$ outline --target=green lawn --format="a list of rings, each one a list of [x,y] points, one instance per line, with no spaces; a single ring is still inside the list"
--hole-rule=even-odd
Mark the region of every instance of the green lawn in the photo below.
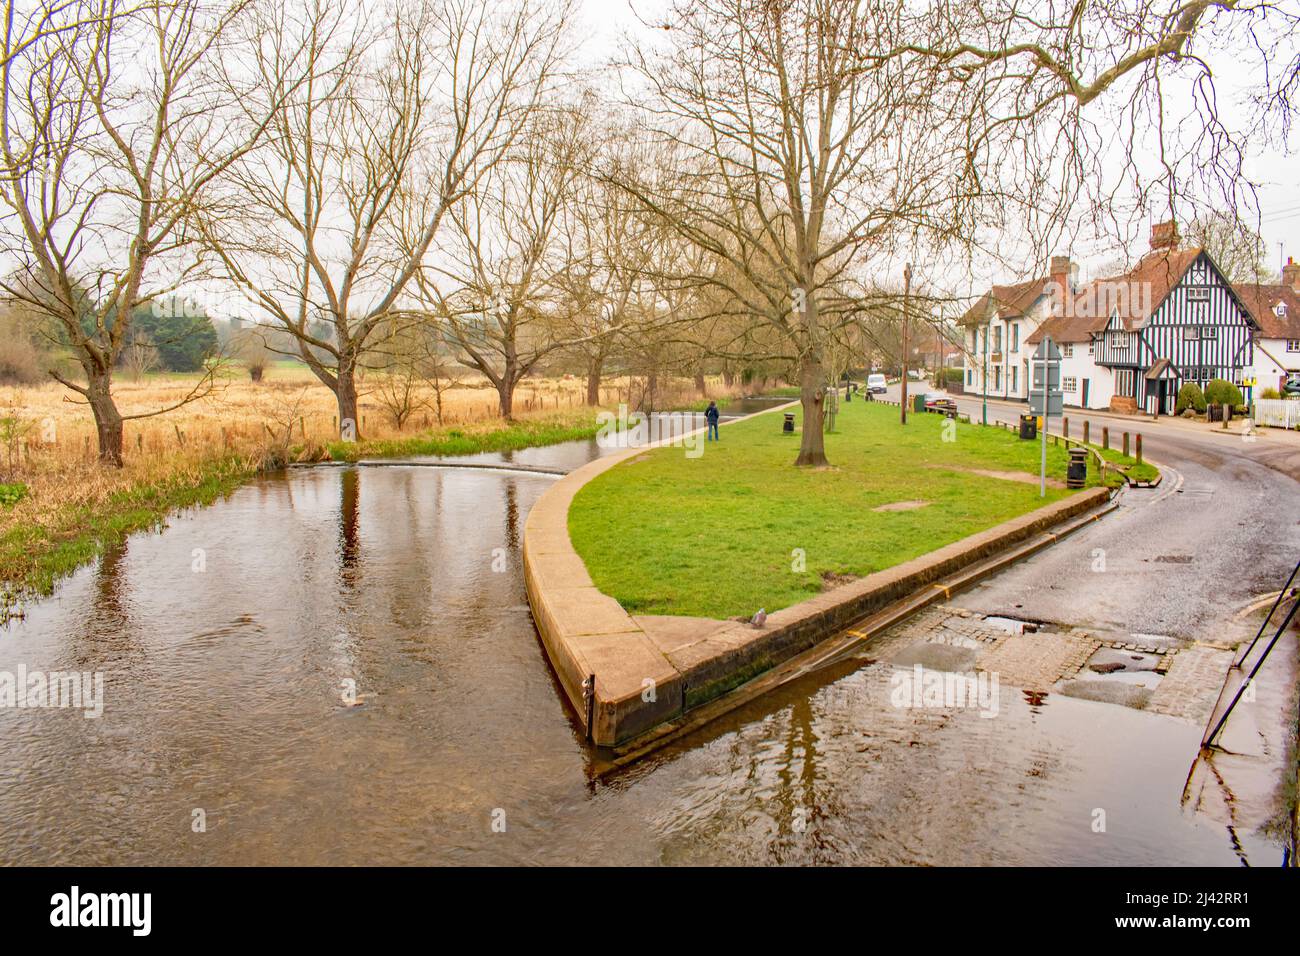
[[[781,414],[762,415],[722,428],[722,442],[707,445],[703,457],[688,459],[681,448],[655,449],[601,474],[578,492],[569,512],[569,532],[597,587],[633,613],[729,617],[789,606],[825,588],[823,574],[862,576],[902,562],[1068,495],[1066,489],[1049,487],[1043,500],[1037,485],[974,474],[965,469],[1038,473],[1040,446],[1002,429],[957,422],[953,441],[943,441],[945,419],[935,414],[910,414],[906,429],[898,425],[898,408],[865,402],[841,403],[836,433],[826,437],[830,470],[795,469],[798,437],[780,435]],[[1048,445],[1048,476],[1064,481],[1067,458],[1064,448]],[[872,511],[881,505],[921,500],[929,503],[913,510]],[[804,549],[806,568],[794,571],[795,549]],[[1089,482],[1098,481],[1090,462]]]

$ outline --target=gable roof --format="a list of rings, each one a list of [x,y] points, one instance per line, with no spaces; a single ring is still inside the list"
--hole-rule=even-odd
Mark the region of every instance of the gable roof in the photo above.
[[[1236,293],[1260,327],[1262,338],[1291,339],[1300,339],[1300,292],[1288,285],[1262,284],[1242,284],[1233,285]],[[1275,309],[1279,303],[1286,305],[1286,317],[1277,316]]]
[[[1029,344],[1036,344],[1049,333],[1056,342],[1086,342],[1095,333],[1103,331],[1114,316],[1124,330],[1132,331],[1145,323],[1159,308],[1204,251],[1202,247],[1182,248],[1164,248],[1148,253],[1128,272],[1095,280],[1078,287],[1067,314],[1054,316],[1026,339]],[[1150,294],[1132,294],[1129,290],[1150,290]]]
[[[1003,319],[1024,316],[1029,308],[1044,294],[1044,290],[1050,281],[1050,277],[1040,277],[1009,285],[995,285],[964,313],[958,321],[959,325],[967,326],[983,324],[994,310]]]

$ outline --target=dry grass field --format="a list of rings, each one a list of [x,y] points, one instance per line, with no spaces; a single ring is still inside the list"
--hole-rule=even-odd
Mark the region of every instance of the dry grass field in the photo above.
[[[172,509],[210,501],[287,454],[303,460],[326,457],[337,436],[337,409],[331,392],[304,367],[286,363],[269,367],[261,383],[252,383],[242,370],[231,369],[201,398],[159,416],[126,422],[124,466],[117,470],[98,463],[93,421],[86,406],[60,384],[0,388],[0,484],[18,482],[26,489],[17,504],[0,505],[0,581],[11,598],[16,591],[46,591],[56,579],[97,554],[107,540],[156,523]],[[526,380],[515,393],[515,424],[499,418],[496,393],[484,379],[465,377],[442,393],[442,419],[439,423],[432,393],[421,393],[421,403],[400,430],[394,426],[375,380],[362,381],[360,406],[364,444],[348,448],[366,455],[402,454],[403,443],[444,442],[458,450],[474,450],[474,445],[507,447],[561,440],[595,428],[593,412],[584,406],[585,381],[572,377]],[[183,401],[199,380],[199,375],[151,374],[137,383],[123,377],[115,382],[115,395],[122,414],[148,412]],[[602,405],[613,406],[628,399],[629,381],[612,378],[601,391]],[[689,382],[673,382],[667,402],[693,399]],[[710,382],[711,394],[726,394],[719,382]]]

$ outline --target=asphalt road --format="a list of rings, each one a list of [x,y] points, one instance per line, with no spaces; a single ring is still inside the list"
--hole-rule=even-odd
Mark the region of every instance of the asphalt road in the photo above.
[[[1084,418],[1089,419],[1093,441],[1099,441],[1102,426],[1109,426],[1114,447],[1123,431],[1142,432],[1145,456],[1163,468],[1165,480],[1155,489],[1127,489],[1120,494],[1118,510],[1059,544],[991,578],[960,597],[959,604],[972,610],[1075,626],[1088,626],[1189,639],[1222,639],[1252,626],[1237,617],[1248,605],[1281,588],[1300,555],[1300,443],[1263,434],[1253,442],[1244,442],[1240,434],[1216,434],[1178,422],[1083,413],[1067,408],[1072,437],[1080,437]],[[1021,403],[988,402],[988,421],[1015,422],[1026,407]],[[981,399],[955,395],[960,411],[980,421]],[[898,401],[898,386],[892,386],[888,398]]]

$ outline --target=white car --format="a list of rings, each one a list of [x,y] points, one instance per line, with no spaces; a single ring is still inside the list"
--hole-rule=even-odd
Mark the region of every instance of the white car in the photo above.
[[[870,374],[867,378],[867,389],[874,394],[884,394],[887,390],[887,386],[886,377],[882,374]]]

